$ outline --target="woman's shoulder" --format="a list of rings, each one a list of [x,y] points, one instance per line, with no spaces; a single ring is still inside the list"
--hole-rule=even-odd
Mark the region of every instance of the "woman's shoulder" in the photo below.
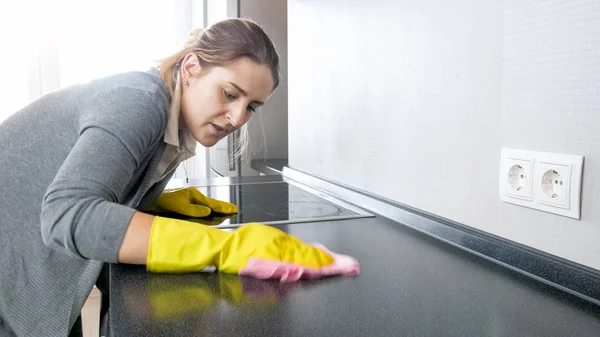
[[[159,105],[169,106],[169,95],[164,81],[160,76],[156,69],[152,68],[145,71],[131,71],[119,73],[96,79],[88,83],[88,90],[100,94],[104,94],[108,92],[124,93],[131,91],[137,91],[143,93],[147,93],[149,98],[156,100]]]
[[[168,91],[160,75],[151,71],[131,71],[104,76],[65,90],[70,91],[69,97],[79,121],[79,125],[83,128],[91,126],[100,126],[114,131],[122,128],[124,133],[137,130],[155,133],[162,132],[167,125],[169,106]]]

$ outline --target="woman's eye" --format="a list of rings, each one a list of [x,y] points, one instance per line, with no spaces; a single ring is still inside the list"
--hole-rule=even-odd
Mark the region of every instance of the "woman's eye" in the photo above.
[[[234,100],[236,97],[227,91],[225,90],[223,91],[225,96],[228,100]]]
[[[251,106],[248,106],[248,110],[252,112],[256,112],[256,108]]]

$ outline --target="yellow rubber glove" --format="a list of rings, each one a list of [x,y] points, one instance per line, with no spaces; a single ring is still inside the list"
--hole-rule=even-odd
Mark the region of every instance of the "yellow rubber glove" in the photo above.
[[[187,221],[156,216],[151,231],[147,264],[147,270],[154,272],[165,272],[170,273],[199,271],[208,266],[214,266],[221,272],[225,273],[238,274],[241,269],[245,267],[251,257],[268,260],[292,263],[300,266],[318,268],[330,265],[334,261],[333,257],[322,250],[306,244],[294,237],[276,228],[256,223],[245,225],[231,232],[221,230]]]
[[[145,209],[146,212],[157,214],[168,212],[172,212],[185,215],[192,217],[205,217],[209,215],[213,212],[224,214],[233,214],[238,212],[237,206],[234,204],[214,199],[207,197],[194,187],[189,187],[181,189],[171,190],[164,191],[151,206]]]

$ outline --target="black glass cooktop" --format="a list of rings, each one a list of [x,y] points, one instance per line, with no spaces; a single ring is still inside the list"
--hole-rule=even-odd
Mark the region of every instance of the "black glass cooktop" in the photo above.
[[[272,224],[338,220],[361,217],[373,216],[363,210],[327,195],[311,193],[306,187],[301,188],[286,182],[273,182],[269,183],[261,183],[217,186],[194,186],[206,196],[216,199],[237,204],[239,212],[233,215],[213,214],[204,218],[192,218],[173,215],[179,218],[214,226],[225,227],[236,227],[242,224],[253,222]]]

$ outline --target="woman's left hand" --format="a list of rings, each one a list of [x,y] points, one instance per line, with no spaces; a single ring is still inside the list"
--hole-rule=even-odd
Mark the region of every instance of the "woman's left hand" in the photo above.
[[[172,212],[193,217],[205,217],[214,212],[222,214],[234,214],[238,212],[238,207],[234,204],[214,199],[205,196],[196,187],[188,187],[183,189],[169,190],[162,193],[153,204],[144,210],[151,213],[160,214],[167,212]]]

